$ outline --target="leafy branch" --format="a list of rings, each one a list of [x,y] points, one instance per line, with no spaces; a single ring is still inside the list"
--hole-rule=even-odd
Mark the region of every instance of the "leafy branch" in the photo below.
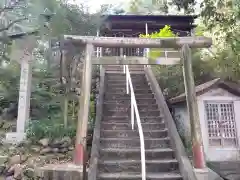
[[[4,12],[12,10],[16,8],[19,4],[20,2],[21,4],[22,0],[18,0],[20,1],[11,2],[11,6],[7,6],[0,8],[0,15]]]
[[[27,20],[27,18],[25,17],[23,18],[22,18],[15,20],[10,23],[5,27],[0,29],[0,33],[1,32],[5,31],[9,29],[17,23],[21,22],[25,20]]]
[[[11,10],[13,10],[13,7],[3,7],[5,8],[0,8],[0,14],[2,14],[4,12]]]

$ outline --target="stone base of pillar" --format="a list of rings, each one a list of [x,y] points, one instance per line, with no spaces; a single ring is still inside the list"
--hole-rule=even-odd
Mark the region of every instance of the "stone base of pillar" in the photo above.
[[[83,168],[80,166],[79,166],[72,164],[60,164],[58,165],[54,164],[52,165],[48,165],[44,167],[39,168],[36,172],[35,176],[39,179],[50,180],[83,180]]]
[[[203,169],[194,169],[194,170],[196,174],[197,180],[223,180],[220,176],[210,169],[209,168],[205,168]]]
[[[19,143],[26,139],[26,133],[11,132],[7,133],[6,132],[6,136],[5,140],[7,143],[11,143],[16,144],[14,143]]]

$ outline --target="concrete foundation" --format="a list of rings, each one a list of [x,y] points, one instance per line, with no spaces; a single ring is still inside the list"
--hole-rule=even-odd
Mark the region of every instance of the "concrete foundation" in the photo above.
[[[26,133],[11,132],[7,133],[6,134],[6,140],[5,138],[6,143],[9,143],[16,144],[20,142],[21,142],[26,139]]]
[[[220,176],[210,169],[208,168],[204,168],[206,169],[194,169],[195,172],[198,180],[223,180]]]
[[[77,166],[73,164],[51,164],[53,165],[48,165],[44,167],[38,169],[38,170],[36,173],[36,179],[51,180],[83,180],[83,169],[81,166]]]

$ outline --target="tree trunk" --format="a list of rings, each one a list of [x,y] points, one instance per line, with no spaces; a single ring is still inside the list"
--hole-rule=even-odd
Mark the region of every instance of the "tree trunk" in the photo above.
[[[72,103],[72,124],[76,123],[74,122],[75,118],[75,100],[73,100]]]
[[[64,121],[64,127],[66,128],[68,125],[68,106],[69,108],[68,103],[69,103],[68,94],[68,88],[67,88],[65,93],[64,102],[64,112],[63,110],[64,114],[63,113]]]

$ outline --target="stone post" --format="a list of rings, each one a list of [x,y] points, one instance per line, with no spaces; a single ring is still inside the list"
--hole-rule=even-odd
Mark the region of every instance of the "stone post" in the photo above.
[[[32,53],[35,46],[36,41],[33,35],[28,37],[25,37],[14,42],[14,47],[11,59],[15,60],[21,64],[20,86],[19,89],[18,111],[17,124],[17,132],[9,133],[6,134],[6,140],[9,142],[18,142],[22,141],[25,137],[25,130],[29,119],[30,107],[31,86],[32,74],[32,61],[33,57]]]
[[[27,53],[21,63],[21,69],[20,84],[19,93],[18,108],[17,127],[17,132],[18,134],[22,134],[25,133],[25,128],[27,123],[29,119],[30,105],[31,88],[32,70],[32,55],[29,53],[28,55]]]

